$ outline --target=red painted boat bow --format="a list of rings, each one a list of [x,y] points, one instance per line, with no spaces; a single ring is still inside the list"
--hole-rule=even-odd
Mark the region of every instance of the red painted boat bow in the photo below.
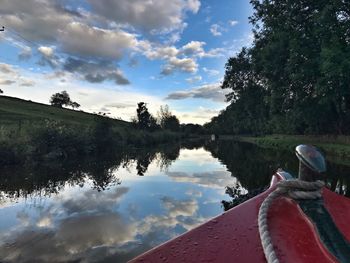
[[[130,261],[131,262],[233,262],[239,263],[266,262],[259,235],[257,218],[260,206],[269,193],[275,189],[278,181],[284,178],[278,173],[273,176],[270,188],[263,193],[184,234],[161,245]],[[277,255],[281,262],[319,262],[337,262],[336,258],[330,254],[321,241],[313,224],[303,213],[295,201],[282,197],[275,200],[268,214],[269,229]],[[324,188],[323,193],[324,203],[337,227],[343,234],[346,240],[350,241],[350,199],[338,195]]]

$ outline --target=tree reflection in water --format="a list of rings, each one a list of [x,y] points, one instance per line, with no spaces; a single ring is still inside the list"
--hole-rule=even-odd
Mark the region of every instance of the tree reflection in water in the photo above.
[[[280,166],[296,176],[298,168],[298,162],[293,152],[262,149],[251,144],[228,141],[213,142],[196,140],[154,148],[132,149],[117,149],[113,152],[105,153],[101,152],[93,158],[50,163],[36,163],[28,160],[26,167],[0,167],[0,204],[1,210],[0,223],[0,261],[9,262],[33,262],[95,262],[102,261],[125,262],[135,256],[196,226],[221,212],[220,202],[224,197],[225,186],[233,183],[237,186],[227,193],[233,198],[242,197],[246,200],[255,194],[254,189],[267,186],[274,171]],[[349,196],[348,184],[349,166],[328,163],[327,181],[331,188]],[[5,261],[1,257],[5,255]]]
[[[122,150],[119,149],[111,153],[101,154],[93,158],[72,160],[61,162],[40,163],[28,162],[25,166],[5,167],[0,167],[0,199],[26,197],[30,195],[48,196],[58,193],[66,184],[84,186],[85,180],[92,180],[94,189],[101,191],[105,190],[116,184],[121,184],[121,179],[117,177],[119,167],[127,168],[132,165],[136,165],[137,175],[142,176],[146,175],[149,165],[154,162],[162,171],[166,171],[178,157],[181,148],[196,149],[203,147],[210,152],[213,157],[218,159],[237,180],[241,188],[251,192],[268,185],[272,174],[280,167],[296,176],[298,171],[298,160],[291,151],[260,148],[252,144],[227,140],[221,140],[214,142],[202,140],[195,140],[169,145],[150,148]],[[350,166],[328,162],[328,167],[326,180],[331,190],[350,197],[350,176]],[[243,190],[242,194],[247,194]]]
[[[289,172],[296,178],[298,174],[298,160],[295,156],[293,151],[279,150],[273,149],[261,148],[253,144],[228,140],[220,140],[217,142],[212,142],[205,145],[205,149],[211,152],[214,157],[220,160],[234,176],[238,179],[239,185],[232,188],[228,188],[227,194],[234,198],[231,202],[223,201],[224,209],[226,210],[252,197],[266,189],[270,182],[271,176],[279,167]],[[349,197],[350,195],[350,190],[348,186],[350,186],[350,166],[346,165],[327,161],[327,171],[325,175],[325,180],[328,186],[331,190]],[[242,191],[242,188],[249,192]]]
[[[157,161],[157,165],[164,171],[178,158],[180,150],[180,143],[173,145],[167,145],[160,147],[126,150],[105,154],[101,154],[93,158],[70,160],[62,162],[53,162],[45,163],[27,162],[25,166],[12,166],[0,168],[0,200],[5,198],[14,199],[21,197],[27,198],[29,195],[48,196],[58,193],[66,184],[83,186],[87,179],[92,180],[94,189],[101,191],[106,190],[112,186],[121,183],[121,179],[116,176],[119,167],[127,167],[136,163],[137,174],[141,176],[145,175],[149,166],[153,161]]]

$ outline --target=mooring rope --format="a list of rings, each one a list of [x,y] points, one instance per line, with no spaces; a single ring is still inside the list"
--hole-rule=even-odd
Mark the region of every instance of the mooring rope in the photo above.
[[[267,196],[267,198],[263,202],[259,210],[258,220],[259,232],[262,245],[266,259],[268,263],[279,263],[276,253],[274,249],[268,227],[267,217],[268,211],[271,205],[275,199],[281,196],[289,197],[296,200],[301,199],[317,199],[321,198],[322,194],[321,190],[325,183],[321,181],[309,182],[297,179],[295,180],[287,180],[281,181],[277,183],[277,188]]]

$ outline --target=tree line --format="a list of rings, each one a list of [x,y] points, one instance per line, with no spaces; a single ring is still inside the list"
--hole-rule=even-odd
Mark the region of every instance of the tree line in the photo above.
[[[157,118],[151,115],[148,110],[146,103],[140,102],[136,105],[138,106],[136,111],[138,115],[132,121],[134,126],[137,128],[150,131],[160,130],[161,129],[166,130],[170,130],[176,132],[180,132],[180,123],[177,117],[170,112],[168,105],[161,106],[159,112],[158,110]]]
[[[167,130],[175,132],[180,132],[195,133],[202,132],[202,127],[199,125],[189,124],[185,124],[181,125],[179,120],[170,110],[168,105],[161,106],[155,118],[149,111],[147,107],[147,103],[143,102],[138,102],[136,112],[136,117],[132,118],[132,123],[135,128],[151,132],[156,131],[163,130]],[[76,102],[72,101],[67,91],[63,91],[58,93],[53,94],[50,99],[50,105],[61,108],[64,106],[69,106],[73,108],[79,108],[80,104]],[[107,114],[99,113],[99,114],[104,116]]]
[[[244,47],[236,56],[229,58],[225,66],[225,75],[221,88],[229,90],[227,100],[230,104],[217,116],[204,126],[213,132],[232,134],[248,134],[255,135],[271,133],[298,134],[350,134],[350,6],[348,1],[342,0],[321,0],[317,1],[309,0],[281,0],[277,1],[265,0],[251,0],[254,12],[249,21],[253,26],[254,41],[250,47]]]
[[[136,117],[132,119],[133,126],[138,129],[144,130],[152,132],[162,130],[166,130],[181,133],[187,136],[196,135],[202,135],[207,133],[207,132],[202,125],[189,123],[190,124],[180,124],[180,122],[176,115],[172,114],[170,110],[168,105],[161,106],[159,111],[157,113],[157,117],[155,117],[148,111],[147,104],[143,102],[138,102],[138,106],[136,111],[137,113]]]

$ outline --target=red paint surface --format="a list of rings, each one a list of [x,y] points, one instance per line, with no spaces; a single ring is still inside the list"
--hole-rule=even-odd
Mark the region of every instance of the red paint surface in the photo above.
[[[350,241],[350,199],[348,198],[343,198],[341,197],[337,194],[325,188],[323,193],[325,206],[332,216],[333,220],[337,226],[340,231],[342,232],[345,237],[347,241]]]
[[[275,187],[275,183],[280,179],[275,175],[272,180],[272,185],[270,189],[256,197],[240,205],[188,232],[141,255],[130,262],[233,262],[239,263],[266,262],[261,243],[258,230],[257,218],[260,205],[264,199]],[[312,262],[337,262],[333,256],[325,249],[318,237],[313,225],[301,211],[294,201],[284,198],[279,198],[273,204],[268,216],[269,227],[275,249],[281,262],[297,262],[301,263]],[[350,240],[350,200],[324,189],[324,195],[325,205],[331,214],[336,224],[348,240]]]

